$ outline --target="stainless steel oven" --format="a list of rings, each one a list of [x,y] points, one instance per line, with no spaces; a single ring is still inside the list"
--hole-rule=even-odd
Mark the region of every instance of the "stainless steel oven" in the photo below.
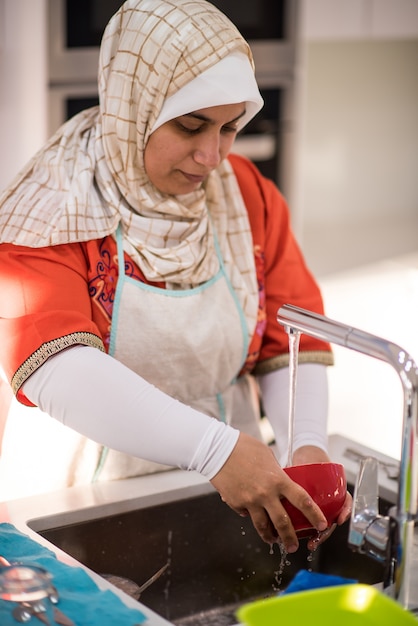
[[[254,55],[257,79],[265,102],[264,108],[237,139],[235,149],[253,160],[264,174],[276,181],[285,192],[286,184],[285,152],[292,129],[293,97],[298,0],[211,0],[230,17],[250,43]],[[79,111],[97,103],[97,89],[96,85],[99,47],[102,34],[109,19],[122,3],[121,0],[48,0],[49,96],[49,129],[52,133],[64,121]]]

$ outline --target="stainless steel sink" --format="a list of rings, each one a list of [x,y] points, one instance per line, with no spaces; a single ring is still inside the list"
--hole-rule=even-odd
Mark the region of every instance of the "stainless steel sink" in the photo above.
[[[224,504],[216,492],[196,493],[192,490],[178,499],[150,505],[146,501],[135,509],[109,515],[105,507],[91,513],[92,519],[77,521],[77,515],[52,516],[46,520],[34,520],[27,522],[29,527],[98,574],[110,574],[130,579],[140,586],[168,561],[169,566],[162,576],[142,593],[139,601],[174,624],[226,626],[236,623],[235,610],[243,604],[259,598],[273,595],[285,588],[298,570],[306,569],[355,579],[363,583],[374,584],[383,581],[383,569],[381,565],[365,556],[354,553],[347,547],[348,523],[337,529],[328,541],[315,552],[313,560],[308,560],[309,554],[304,542],[297,553],[289,556],[282,575],[278,577],[281,555],[276,545],[272,554],[269,546],[260,540],[249,519],[239,517]],[[382,513],[391,504],[381,499]]]

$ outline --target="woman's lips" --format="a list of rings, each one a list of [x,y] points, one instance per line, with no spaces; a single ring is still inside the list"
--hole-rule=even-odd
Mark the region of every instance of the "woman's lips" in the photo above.
[[[190,182],[193,183],[201,183],[205,180],[206,176],[204,175],[196,175],[192,174],[182,171],[183,176]]]

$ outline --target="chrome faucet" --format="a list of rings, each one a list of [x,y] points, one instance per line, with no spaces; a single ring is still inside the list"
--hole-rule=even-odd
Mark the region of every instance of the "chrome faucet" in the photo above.
[[[340,345],[386,362],[394,368],[401,380],[404,400],[403,407],[402,445],[396,505],[389,510],[388,516],[380,515],[378,509],[378,480],[376,459],[368,458],[362,462],[355,487],[348,543],[353,550],[363,553],[384,563],[385,571],[383,584],[385,592],[399,602],[404,608],[414,612],[418,612],[418,543],[416,537],[414,545],[414,530],[418,523],[417,509],[418,491],[418,367],[410,355],[398,345],[364,331],[351,327],[310,311],[287,304],[278,309],[277,320],[288,333],[303,333],[322,340]]]

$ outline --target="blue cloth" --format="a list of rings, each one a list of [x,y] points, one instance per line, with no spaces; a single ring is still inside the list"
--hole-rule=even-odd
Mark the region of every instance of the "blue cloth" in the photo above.
[[[69,566],[59,561],[53,552],[19,531],[13,525],[3,522],[0,526],[0,554],[12,563],[18,562],[23,565],[35,565],[45,568],[52,576],[52,583],[57,589],[59,596],[58,608],[78,626],[135,626],[146,621],[146,617],[141,611],[127,607],[118,596],[109,590],[104,591],[100,589],[89,575],[82,568]],[[0,600],[0,626],[16,626],[16,622],[11,615],[11,611],[16,603]],[[33,616],[29,624],[34,626],[41,623]]]
[[[357,580],[331,575],[307,571],[309,570],[299,570],[288,586],[280,595],[320,588],[348,584],[353,584],[358,582]]]

